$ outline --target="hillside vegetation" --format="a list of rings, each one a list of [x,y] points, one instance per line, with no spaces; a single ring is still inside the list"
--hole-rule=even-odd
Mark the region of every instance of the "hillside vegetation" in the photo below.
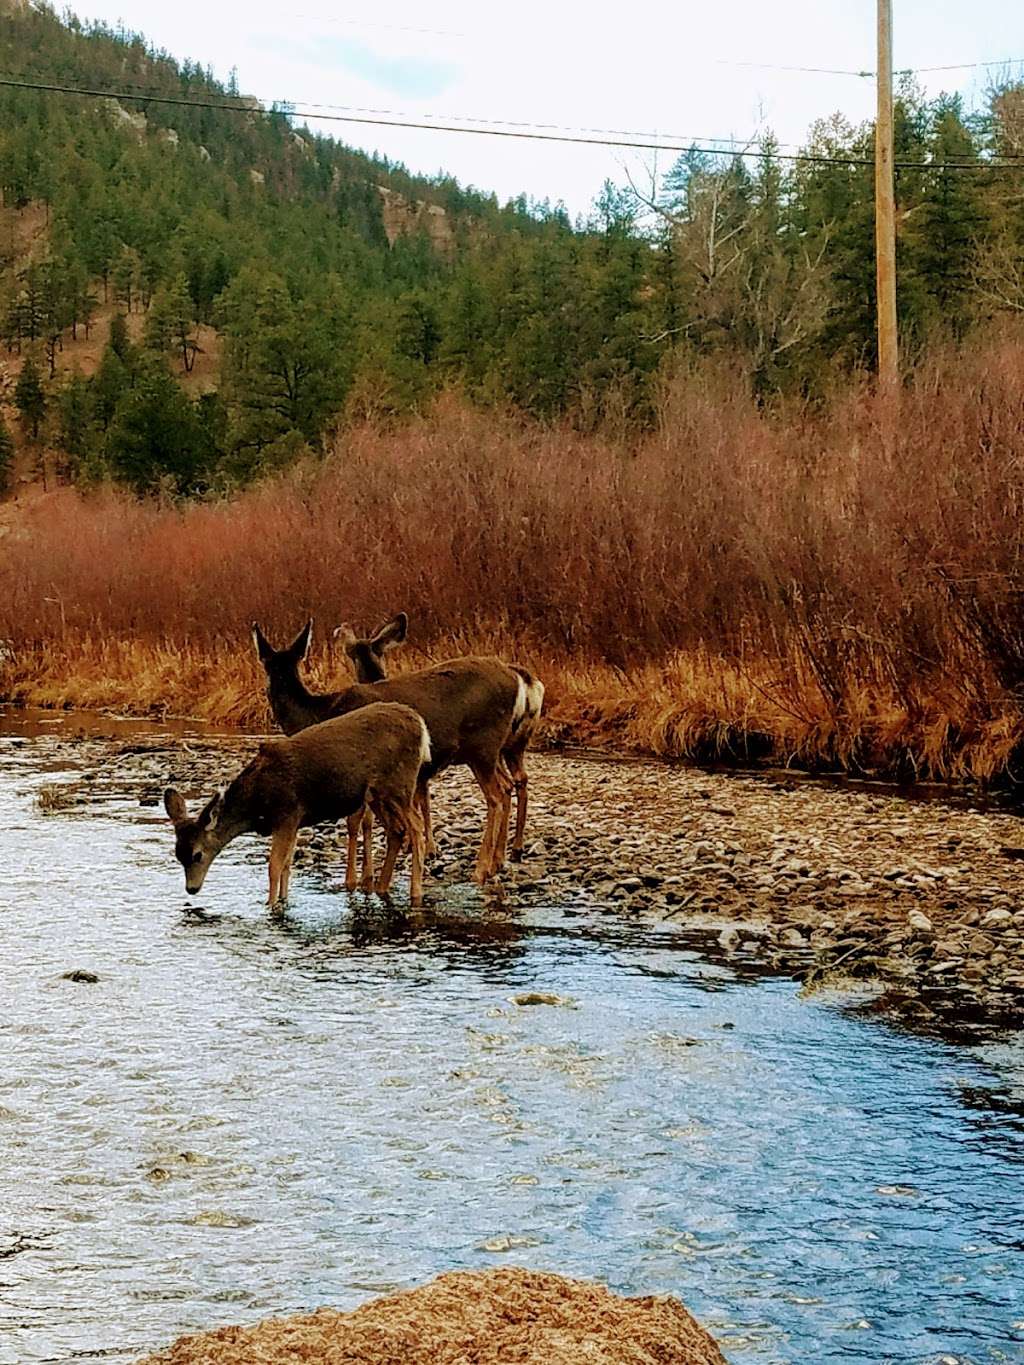
[[[369,626],[402,609],[411,613],[414,640],[403,662],[491,648],[534,664],[549,684],[548,735],[704,758],[754,759],[946,779],[1017,780],[1024,733],[1024,337],[1024,98],[1019,87],[995,89],[982,115],[903,91],[897,145],[899,172],[901,323],[908,368],[899,412],[873,394],[871,178],[869,129],[823,122],[809,144],[823,159],[781,165],[769,141],[759,161],[683,156],[661,187],[606,188],[587,224],[525,201],[504,205],[443,178],[428,181],[319,137],[132,37],[23,7],[0,17],[0,65],[34,78],[95,88],[168,92],[243,106],[241,112],[107,101],[0,88],[0,153],[7,429],[0,422],[0,471],[47,474],[0,507],[0,694],[32,702],[184,711],[230,722],[265,723],[261,686],[246,634],[254,616],[282,640],[314,612],[322,633],[345,618]],[[335,685],[346,668],[320,643],[313,677]]]
[[[755,395],[827,393],[873,355],[872,170],[869,164],[781,162],[769,136],[758,160],[684,154],[659,186],[604,190],[588,222],[572,225],[564,210],[521,200],[505,205],[441,176],[429,181],[296,126],[285,110],[263,110],[202,68],[152,50],[141,37],[7,0],[0,8],[0,65],[15,78],[151,96],[127,102],[0,87],[0,316],[8,349],[7,416],[30,447],[56,447],[64,476],[194,492],[236,485],[321,446],[340,421],[387,421],[424,409],[440,388],[456,386],[478,405],[515,408],[542,420],[568,416],[577,428],[643,429],[655,420],[659,385],[681,357],[728,357]],[[897,108],[897,146],[898,174],[902,332],[909,355],[939,338],[962,337],[995,314],[1024,311],[1022,172],[986,164],[1024,155],[1024,99],[1018,86],[993,89],[986,111],[968,116],[954,97],[927,102],[907,86]],[[871,131],[833,118],[813,128],[807,149],[820,157],[871,159]],[[226,109],[160,105],[157,95],[232,106]],[[24,363],[31,372],[20,397],[13,391]]]
[[[768,415],[745,396],[734,373],[683,370],[664,387],[656,430],[631,443],[474,411],[450,398],[388,435],[365,423],[348,429],[325,459],[301,464],[234,497],[178,505],[107,490],[85,497],[68,488],[29,504],[0,546],[0,636],[8,639],[0,692],[26,701],[185,712],[223,721],[267,724],[262,682],[248,632],[254,618],[281,644],[315,614],[314,679],[333,688],[349,673],[344,655],[329,651],[329,629],[346,619],[371,629],[399,609],[411,614],[413,642],[393,665],[490,649],[536,667],[548,686],[548,735],[708,759],[755,760],[939,779],[1017,778],[1024,739],[1024,401],[1024,338],[1009,335],[969,354],[955,349],[919,367],[894,432],[865,382],[819,414]]]

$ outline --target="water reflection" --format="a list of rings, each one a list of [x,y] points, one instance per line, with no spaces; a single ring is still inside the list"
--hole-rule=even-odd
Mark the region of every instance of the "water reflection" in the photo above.
[[[165,824],[125,800],[44,818],[33,809],[33,786],[53,779],[52,754],[42,742],[0,751],[0,820],[19,848],[0,890],[4,931],[0,1090],[0,1362],[132,1357],[186,1329],[326,1303],[345,1305],[450,1268],[511,1261],[601,1278],[628,1292],[678,1292],[723,1340],[732,1362],[1015,1360],[1024,1354],[1024,1301],[1021,1052],[1010,1038],[972,1051],[905,1035],[823,999],[799,1000],[792,981],[740,976],[693,936],[639,929],[613,916],[510,910],[464,887],[409,917],[375,898],[340,891],[338,869],[297,873],[290,913],[275,922],[263,908],[264,849],[254,843],[228,849],[189,914]]]

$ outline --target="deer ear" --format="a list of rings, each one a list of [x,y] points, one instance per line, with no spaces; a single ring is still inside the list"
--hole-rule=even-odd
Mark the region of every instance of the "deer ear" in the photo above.
[[[257,653],[261,662],[266,662],[273,657],[274,651],[260,629],[258,623],[252,622],[252,635]]]
[[[310,645],[313,622],[312,616],[289,647],[288,653],[292,655],[298,663],[306,657]]]
[[[175,788],[167,788],[164,793],[164,804],[167,815],[176,827],[188,819],[186,803]]]
[[[224,806],[224,794],[223,790],[217,793],[206,806],[199,817],[199,824],[201,828],[211,830],[215,828]]]
[[[408,616],[403,612],[398,614],[380,628],[371,638],[369,642],[375,651],[379,653],[402,644],[406,639],[408,627]]]
[[[339,641],[344,648],[348,650],[358,642],[358,638],[351,624],[346,622],[338,626],[333,633],[333,638]]]

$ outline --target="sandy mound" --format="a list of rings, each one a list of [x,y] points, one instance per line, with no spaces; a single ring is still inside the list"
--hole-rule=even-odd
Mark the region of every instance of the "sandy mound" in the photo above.
[[[677,1300],[667,1297],[622,1298],[597,1285],[512,1267],[492,1271],[448,1273],[417,1289],[378,1298],[347,1314],[325,1309],[310,1315],[268,1320],[249,1328],[228,1327],[179,1339],[170,1349],[148,1358],[142,1365],[280,1365],[284,1362],[321,1362],[325,1365],[726,1365],[717,1346]]]

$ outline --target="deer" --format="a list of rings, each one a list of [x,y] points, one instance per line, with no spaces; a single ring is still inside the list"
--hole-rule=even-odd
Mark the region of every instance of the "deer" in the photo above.
[[[366,684],[382,681],[388,676],[383,657],[386,651],[405,642],[408,626],[408,617],[401,612],[368,637],[360,640],[348,626],[348,636],[344,637],[345,627],[338,627],[331,638],[342,638],[357,682]],[[367,807],[362,813],[349,817],[347,824],[347,867],[346,886],[350,891],[356,887],[356,864],[359,833],[361,828],[363,844],[363,864],[362,887],[367,890],[373,883],[373,814]],[[425,783],[417,792],[425,827],[425,857],[430,859],[437,855],[430,817],[428,787]]]
[[[529,688],[539,686],[525,670],[518,672],[497,658],[466,656],[369,684],[355,683],[335,693],[311,694],[302,682],[298,671],[308,652],[313,624],[310,618],[292,643],[283,650],[274,650],[255,622],[252,635],[267,677],[268,696],[274,716],[286,734],[334,715],[345,714],[379,700],[397,701],[413,707],[427,723],[433,758],[420,774],[420,789],[437,773],[455,764],[468,765],[482,791],[487,809],[484,830],[473,873],[478,884],[488,881],[503,865],[506,853],[512,782],[501,756],[505,745],[516,736],[529,708]]]
[[[311,726],[289,736],[263,741],[251,762],[192,818],[184,799],[174,787],[164,792],[164,807],[174,829],[176,857],[184,868],[187,893],[199,894],[214,858],[234,839],[249,832],[270,836],[268,905],[273,914],[287,899],[296,841],[299,829],[348,817],[368,806],[380,820],[387,834],[387,850],[375,888],[383,896],[389,892],[398,853],[407,840],[411,850],[410,904],[422,905],[423,826],[415,801],[421,770],[432,762],[428,725],[414,708],[383,700]]]
[[[513,663],[512,668],[523,678],[526,689],[526,707],[521,718],[514,726],[501,756],[507,776],[512,783],[516,799],[516,825],[509,855],[511,862],[520,862],[523,856],[528,799],[528,775],[525,765],[525,754],[539,723],[544,697],[544,685],[527,670]],[[386,654],[406,641],[408,630],[408,615],[402,611],[388,621],[369,637],[360,637],[349,622],[341,623],[332,633],[332,638],[340,642],[350,660],[357,683],[383,682],[388,676]],[[428,789],[424,786],[421,810],[425,825],[426,854],[429,859],[436,854],[429,803]]]

